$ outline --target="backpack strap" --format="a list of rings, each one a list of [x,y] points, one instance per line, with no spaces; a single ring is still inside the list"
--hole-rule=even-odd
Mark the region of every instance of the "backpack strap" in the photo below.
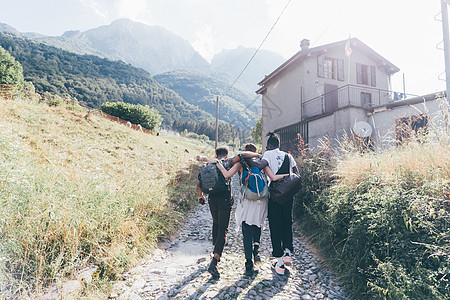
[[[247,185],[248,178],[253,174],[251,170],[251,169],[247,163],[239,153],[239,155],[240,161],[243,167],[248,171],[248,175],[247,176],[244,180],[244,184]]]
[[[282,164],[280,168],[277,172],[276,174],[278,175],[281,174],[289,174],[290,172],[290,162],[288,154],[286,153]]]

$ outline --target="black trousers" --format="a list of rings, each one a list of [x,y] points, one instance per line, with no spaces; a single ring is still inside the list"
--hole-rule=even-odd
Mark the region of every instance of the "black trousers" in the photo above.
[[[230,194],[226,194],[209,196],[208,202],[213,222],[212,233],[213,242],[214,248],[214,253],[222,254],[226,240],[227,235],[229,226],[231,211],[233,201]]]
[[[270,233],[272,245],[272,257],[281,257],[284,253],[284,249],[289,249],[292,253],[293,249],[293,241],[292,220],[292,216],[293,198],[292,195],[285,204],[281,205],[275,202],[269,198],[268,207],[268,214]]]
[[[249,225],[245,222],[242,222],[243,244],[244,248],[245,258],[246,260],[250,260],[252,259],[253,249],[253,242],[260,243],[261,232],[261,228],[255,225]]]

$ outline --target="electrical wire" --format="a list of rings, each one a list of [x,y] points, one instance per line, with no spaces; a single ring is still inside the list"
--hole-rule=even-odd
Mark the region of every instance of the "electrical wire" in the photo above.
[[[236,83],[250,64],[264,43],[278,22],[281,17],[284,13],[291,1],[292,0],[288,0],[287,4],[285,6],[276,20],[268,32],[265,37],[248,62],[240,73],[234,81],[227,89],[219,98],[219,100],[226,96],[227,94]]]

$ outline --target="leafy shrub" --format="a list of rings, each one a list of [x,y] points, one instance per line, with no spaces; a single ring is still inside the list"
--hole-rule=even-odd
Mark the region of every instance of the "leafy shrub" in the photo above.
[[[140,124],[145,128],[149,129],[153,131],[158,131],[160,126],[162,122],[162,118],[156,109],[145,106],[139,104],[137,105],[121,102],[108,102],[101,105],[100,109],[104,112],[110,115],[118,117],[126,121],[128,121],[134,124]]]
[[[200,140],[205,141],[209,141],[209,137],[203,134],[200,135],[195,133],[185,131],[185,132],[182,133],[182,135],[188,138]]]
[[[22,65],[14,59],[5,49],[0,46],[0,84],[12,84],[22,86],[24,81]]]
[[[355,150],[342,152],[340,157],[328,157],[323,153],[305,152],[302,164],[304,186],[296,196],[295,214],[312,239],[335,266],[355,298],[420,299],[448,299],[450,295],[449,273],[450,239],[449,225],[450,219],[450,168],[448,164],[450,157],[450,145],[447,132],[436,139],[430,137],[382,152],[363,152]]]

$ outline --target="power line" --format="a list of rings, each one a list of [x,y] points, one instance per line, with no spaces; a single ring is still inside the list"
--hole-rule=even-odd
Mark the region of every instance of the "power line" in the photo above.
[[[243,69],[234,81],[228,88],[225,92],[225,93],[221,95],[219,99],[222,99],[230,90],[236,83],[237,81],[242,75],[247,68],[258,52],[272,31],[287,8],[291,1],[292,0],[288,0],[287,4],[285,6],[276,20],[268,32],[263,40],[250,59]]]

